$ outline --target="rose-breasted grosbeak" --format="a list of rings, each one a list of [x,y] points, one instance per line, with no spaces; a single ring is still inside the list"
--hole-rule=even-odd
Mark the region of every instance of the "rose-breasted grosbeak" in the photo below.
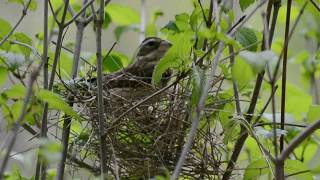
[[[142,82],[150,84],[153,72],[156,65],[159,61],[165,54],[170,47],[171,47],[171,43],[165,40],[155,37],[149,37],[144,40],[139,47],[136,55],[134,60],[129,66],[117,72],[105,75],[104,77],[104,81],[106,88],[134,87]]]
[[[148,37],[141,43],[139,47],[135,57],[132,63],[127,67],[120,70],[116,72],[104,75],[103,80],[104,85],[104,89],[122,88],[131,87],[135,87],[141,85],[141,83],[146,83],[150,85],[153,72],[156,65],[159,61],[165,54],[170,47],[171,47],[171,43],[167,41],[157,37]],[[92,78],[86,81],[93,84],[97,83],[96,82],[96,78]],[[164,78],[168,78],[171,74],[167,72]]]

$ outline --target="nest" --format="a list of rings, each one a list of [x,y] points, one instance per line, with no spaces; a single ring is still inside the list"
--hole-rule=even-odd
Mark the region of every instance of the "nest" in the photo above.
[[[105,128],[105,136],[107,143],[107,149],[109,162],[108,165],[109,169],[115,177],[135,179],[148,179],[155,176],[170,174],[174,168],[177,162],[184,145],[191,125],[190,118],[191,114],[190,109],[190,92],[184,82],[177,83],[162,93],[154,95],[169,82],[163,82],[161,86],[156,88],[145,81],[135,80],[135,85],[130,87],[126,86],[112,87],[107,83],[104,84],[104,88]],[[194,144],[187,157],[180,175],[191,178],[207,178],[218,177],[222,172],[220,169],[224,148],[221,140],[214,129],[210,128],[212,124],[212,117],[210,121],[210,111],[202,121],[195,138]],[[79,113],[83,115],[87,120],[87,126],[84,130],[90,135],[85,142],[76,139],[73,143],[73,154],[80,153],[79,149],[82,149],[81,155],[76,155],[84,159],[90,159],[91,163],[96,169],[96,173],[99,173],[100,160],[99,153],[98,122],[97,98],[95,84],[91,88],[86,86],[85,90],[78,88],[78,100],[82,98],[77,105]],[[85,148],[86,156],[82,155]]]

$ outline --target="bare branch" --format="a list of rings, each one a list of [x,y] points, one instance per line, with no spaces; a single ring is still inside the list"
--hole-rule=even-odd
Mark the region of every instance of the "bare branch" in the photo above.
[[[31,0],[29,0],[24,8],[23,7],[22,13],[18,21],[17,22],[8,34],[4,37],[3,38],[0,42],[0,46],[13,34],[16,29],[20,24],[24,18],[27,14],[27,12],[31,2]]]

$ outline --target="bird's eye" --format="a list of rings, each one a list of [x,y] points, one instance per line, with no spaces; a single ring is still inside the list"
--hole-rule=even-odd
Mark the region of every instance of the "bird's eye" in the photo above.
[[[151,41],[147,43],[147,46],[152,47],[156,45],[157,44],[153,41]]]

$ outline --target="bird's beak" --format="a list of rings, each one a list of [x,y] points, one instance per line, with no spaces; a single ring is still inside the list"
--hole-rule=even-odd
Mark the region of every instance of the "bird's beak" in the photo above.
[[[171,43],[165,40],[162,40],[160,43],[159,50],[161,51],[165,51],[171,47],[173,45]]]

